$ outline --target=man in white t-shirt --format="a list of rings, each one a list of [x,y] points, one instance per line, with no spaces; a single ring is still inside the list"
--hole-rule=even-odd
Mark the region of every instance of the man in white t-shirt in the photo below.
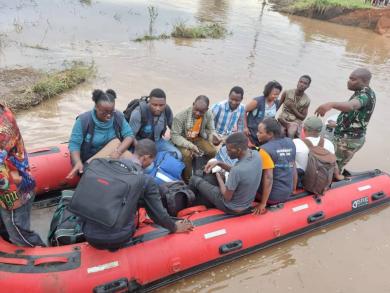
[[[313,116],[306,119],[303,126],[305,135],[305,138],[309,140],[314,146],[318,145],[321,137],[320,135],[323,128],[323,124],[321,119],[315,116]],[[304,143],[302,139],[298,138],[293,140],[296,147],[296,165],[299,179],[298,186],[300,188],[300,180],[303,176],[307,166],[309,150],[308,146]],[[333,144],[329,139],[324,138],[324,148],[333,154],[335,153],[335,149]],[[337,180],[343,180],[344,176],[340,175],[339,171],[336,164],[336,168],[334,172],[334,178]]]

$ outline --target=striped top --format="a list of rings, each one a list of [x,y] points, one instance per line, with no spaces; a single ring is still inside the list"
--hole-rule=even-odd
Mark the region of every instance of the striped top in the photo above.
[[[213,105],[212,110],[214,117],[214,123],[216,131],[219,134],[225,136],[229,135],[234,132],[243,132],[244,126],[245,105],[241,104],[238,107],[238,108],[232,111],[230,108],[228,100],[226,100]]]

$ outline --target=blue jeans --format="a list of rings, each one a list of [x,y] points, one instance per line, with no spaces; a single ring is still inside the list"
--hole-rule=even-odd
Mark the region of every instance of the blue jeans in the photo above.
[[[4,225],[9,237],[9,241],[19,246],[28,246],[33,247],[38,245],[45,246],[39,235],[32,231],[30,231],[30,215],[34,198],[33,195],[24,205],[16,209],[10,211],[2,208],[0,208],[0,221]]]
[[[172,152],[176,154],[177,159],[182,160],[182,155],[180,151],[169,141],[162,138],[160,140],[156,141],[157,152],[166,151]]]

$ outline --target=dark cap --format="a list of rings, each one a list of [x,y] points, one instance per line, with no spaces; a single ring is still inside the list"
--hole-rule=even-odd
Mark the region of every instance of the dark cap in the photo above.
[[[321,132],[323,127],[323,123],[321,119],[315,116],[312,116],[308,118],[304,121],[304,128],[305,128],[310,131],[316,131]]]

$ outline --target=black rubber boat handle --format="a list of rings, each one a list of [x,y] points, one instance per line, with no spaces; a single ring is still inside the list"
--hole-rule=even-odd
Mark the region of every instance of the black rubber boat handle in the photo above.
[[[95,287],[93,291],[95,293],[119,292],[117,291],[126,292],[122,290],[128,289],[129,283],[127,278],[122,278],[104,284],[99,286]]]
[[[221,245],[219,249],[220,254],[224,254],[241,249],[243,245],[242,241],[241,240],[237,240],[226,244]]]
[[[320,220],[325,218],[325,213],[322,211],[318,211],[320,212],[317,212],[312,215],[308,216],[307,221],[309,224]]]
[[[383,198],[387,196],[386,195],[383,191],[378,192],[373,194],[372,195],[371,197],[373,201],[375,201]]]

